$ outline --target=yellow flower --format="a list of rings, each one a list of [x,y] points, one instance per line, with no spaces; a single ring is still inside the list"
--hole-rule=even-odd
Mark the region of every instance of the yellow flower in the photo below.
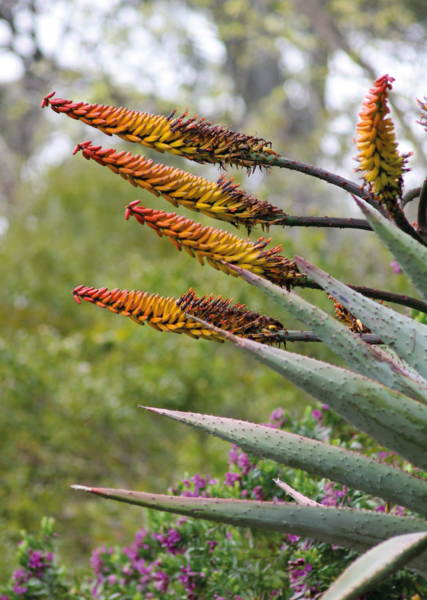
[[[110,136],[114,134],[127,141],[137,143],[162,153],[167,152],[178,155],[202,164],[209,163],[224,165],[229,164],[246,167],[253,167],[255,162],[248,157],[249,153],[277,154],[271,150],[271,144],[263,139],[232,131],[228,128],[216,125],[202,118],[198,120],[198,115],[187,119],[188,110],[180,118],[175,118],[175,109],[169,116],[157,115],[102,105],[79,102],[63,99],[52,99],[53,94],[49,94],[42,100],[42,107],[49,106],[57,113],[63,113],[72,118],[80,120]]]
[[[271,239],[260,238],[256,243],[252,243],[249,239],[243,240],[235,235],[212,227],[206,227],[182,216],[172,213],[137,206],[138,200],[129,204],[126,210],[126,219],[133,215],[139,223],[144,224],[155,230],[159,237],[166,235],[179,251],[183,248],[203,266],[205,261],[214,268],[234,277],[239,277],[234,270],[229,269],[225,263],[230,263],[257,274],[282,287],[290,287],[298,279],[306,280],[306,276],[300,273],[294,261],[279,255],[282,249],[280,245],[270,249],[265,249]]]
[[[107,309],[116,314],[122,314],[141,326],[147,323],[156,330],[168,332],[183,333],[193,338],[200,338],[220,342],[224,341],[220,335],[205,328],[186,315],[191,314],[235,335],[265,343],[281,343],[274,333],[280,331],[286,331],[282,324],[277,320],[248,309],[239,303],[230,306],[232,300],[214,296],[198,298],[192,288],[178,300],[172,297],[167,298],[145,292],[114,289],[110,291],[106,288],[96,289],[92,287],[77,286],[73,292],[74,297],[80,305],[81,299]]]
[[[157,196],[161,196],[177,207],[181,205],[196,212],[200,212],[215,219],[232,223],[236,225],[243,224],[249,229],[256,224],[268,225],[276,219],[283,219],[287,214],[267,202],[261,201],[253,195],[247,194],[238,184],[234,184],[233,179],[227,179],[224,174],[215,183],[203,178],[173,167],[153,164],[153,160],[146,160],[138,155],[134,156],[129,152],[124,151],[117,153],[115,149],[104,149],[99,146],[92,146],[90,142],[85,142],[76,147],[74,153],[81,149],[85,158],[94,160],[100,165],[109,167],[114,173],[119,174],[135,187],[139,186]]]
[[[364,180],[368,183],[371,190],[380,202],[384,204],[389,212],[393,213],[397,206],[396,199],[402,196],[403,174],[409,170],[404,167],[410,154],[399,154],[397,150],[398,146],[395,137],[393,121],[387,116],[390,112],[387,101],[388,97],[388,90],[392,89],[393,78],[385,74],[374,82],[374,86],[370,89],[359,115],[362,119],[357,125],[357,139],[356,144],[359,151],[358,159],[361,164],[357,170],[362,172]]]

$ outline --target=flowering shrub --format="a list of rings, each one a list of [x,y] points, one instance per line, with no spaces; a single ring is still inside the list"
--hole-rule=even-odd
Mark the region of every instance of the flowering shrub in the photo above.
[[[339,547],[292,535],[249,530],[161,513],[147,511],[144,527],[138,530],[132,543],[124,548],[99,548],[94,551],[91,560],[92,574],[76,588],[67,582],[64,569],[55,565],[53,523],[51,519],[44,519],[40,539],[24,534],[18,549],[18,568],[0,596],[1,600],[59,599],[134,600],[163,598],[233,600],[247,600],[257,598],[265,600],[316,598],[326,590],[337,575],[353,561],[356,553]],[[229,468],[220,482],[206,474],[186,475],[171,492],[182,496],[203,497],[242,498],[280,502],[289,500],[287,494],[272,481],[279,477],[303,494],[326,506],[342,506],[375,511],[389,511],[397,515],[414,516],[407,509],[385,505],[378,499],[298,470],[282,467],[273,461],[261,459],[232,445],[228,459]],[[314,409],[308,407],[303,418],[298,419],[279,408],[273,412],[267,425],[346,448],[358,450],[385,462],[411,470],[411,466],[379,446],[366,435],[355,430],[324,405]],[[423,597],[427,594],[427,583],[421,576],[401,570],[369,595],[371,600]]]

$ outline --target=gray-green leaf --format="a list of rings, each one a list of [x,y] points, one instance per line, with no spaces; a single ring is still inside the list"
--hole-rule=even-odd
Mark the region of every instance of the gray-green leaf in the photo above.
[[[424,551],[427,547],[427,533],[410,533],[391,538],[368,551],[351,564],[338,578],[321,598],[321,600],[354,600],[362,596],[390,577],[394,573]]]
[[[423,377],[427,377],[427,326],[413,320],[371,300],[356,292],[308,262],[304,259],[295,256],[296,262],[303,272],[308,274],[330,294],[373,331],[401,357],[417,370]]]
[[[427,532],[427,522],[370,511],[339,508],[304,506],[292,503],[263,502],[216,498],[171,496],[107,488],[98,488],[76,485],[74,489],[89,492],[98,496],[126,503],[224,524],[275,532],[299,535],[362,552],[391,537],[408,533]],[[424,554],[408,563],[410,567],[427,577],[427,558]]]
[[[404,471],[361,454],[285,431],[234,419],[156,408],[146,408],[150,411],[188,425],[232,443],[253,454],[274,460],[279,463],[317,475],[382,498],[398,505],[402,505],[427,517],[427,482]]]
[[[193,319],[232,342],[246,353],[253,355],[255,358],[315,397],[322,402],[327,404],[358,428],[421,469],[427,470],[427,408],[423,404],[370,379],[333,365],[304,356],[271,347],[246,339],[237,337],[193,316]]]
[[[367,344],[357,335],[351,332],[346,326],[323,311],[307,302],[296,294],[279,287],[255,274],[231,265],[227,265],[239,273],[246,281],[260,289],[269,297],[289,311],[296,318],[312,329],[324,343],[325,343],[355,371],[405,394],[427,405],[427,381],[420,376],[415,376],[396,360],[379,348]]]
[[[396,259],[401,268],[421,295],[423,299],[427,301],[427,248],[419,243],[409,235],[404,232],[379,213],[364,202],[353,197],[359,207],[364,213],[376,233],[382,242]]]

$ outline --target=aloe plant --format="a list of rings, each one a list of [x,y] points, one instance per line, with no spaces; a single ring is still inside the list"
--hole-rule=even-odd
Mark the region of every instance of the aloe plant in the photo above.
[[[250,230],[257,225],[343,227],[373,232],[391,252],[423,300],[365,287],[343,284],[302,258],[283,258],[280,245],[267,250],[268,239],[251,242],[212,227],[205,227],[178,214],[141,207],[138,200],[126,206],[126,219],[132,216],[204,264],[259,288],[309,329],[301,332],[287,330],[281,322],[213,296],[197,299],[191,289],[178,300],[144,292],[79,286],[72,291],[78,304],[83,300],[166,332],[184,333],[194,338],[229,342],[328,405],[356,427],[406,461],[405,470],[343,448],[264,426],[224,418],[151,408],[147,409],[228,441],[249,452],[365,492],[410,509],[418,518],[369,511],[322,506],[277,480],[297,502],[282,503],[182,497],[75,485],[76,489],[121,502],[242,527],[301,535],[367,554],[350,566],[325,595],[325,600],[355,598],[405,566],[427,577],[427,326],[376,301],[388,301],[427,313],[427,183],[402,195],[409,154],[399,154],[387,100],[394,80],[386,74],[375,81],[364,103],[357,128],[358,167],[363,179],[363,186],[326,171],[278,155],[265,140],[232,131],[195,118],[155,115],[45,96],[41,103],[110,135],[117,135],[128,142],[179,155],[194,162],[252,168],[287,168],[322,179],[351,193],[367,219],[291,216],[241,189],[223,174],[215,183],[134,155],[83,142],[73,151],[106,167],[132,184],[174,204]],[[293,340],[323,341],[349,368],[338,367],[276,347]],[[334,318],[294,294],[296,286],[324,290],[334,299],[338,318]],[[406,204],[420,196],[418,225],[411,225],[403,212]],[[419,103],[425,113],[427,105]]]

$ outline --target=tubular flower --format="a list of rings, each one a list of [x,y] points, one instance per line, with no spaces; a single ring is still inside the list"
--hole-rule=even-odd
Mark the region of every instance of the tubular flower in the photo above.
[[[100,130],[107,135],[117,135],[124,140],[141,144],[162,153],[167,152],[178,155],[202,164],[209,163],[224,165],[229,164],[246,167],[254,167],[254,161],[247,157],[249,153],[270,153],[277,155],[270,148],[271,144],[263,139],[232,131],[224,127],[215,125],[204,118],[197,120],[198,115],[187,119],[188,110],[179,118],[174,117],[176,110],[172,111],[168,117],[135,111],[121,107],[119,108],[73,101],[59,98],[52,100],[53,93],[45,97],[42,102],[42,107],[49,106],[57,113],[63,113],[72,118],[77,119]]]
[[[254,195],[250,195],[240,188],[239,184],[233,184],[233,178],[227,179],[224,174],[215,183],[200,177],[179,169],[162,165],[153,165],[153,160],[146,160],[138,155],[134,156],[124,151],[117,153],[115,149],[103,149],[99,146],[92,146],[90,142],[85,142],[76,146],[74,153],[81,150],[85,158],[94,160],[100,165],[109,167],[114,173],[119,174],[135,187],[139,186],[157,196],[162,196],[176,207],[180,205],[196,212],[200,212],[212,218],[236,224],[243,223],[248,229],[257,224],[269,225],[276,219],[282,219],[287,215],[280,210],[267,202],[258,200]]]
[[[357,139],[356,144],[359,151],[358,159],[361,164],[357,170],[362,172],[365,180],[376,195],[379,201],[384,204],[391,215],[398,209],[396,199],[402,195],[403,174],[409,170],[405,168],[409,154],[400,155],[397,150],[393,122],[387,115],[390,111],[387,103],[388,95],[388,90],[392,89],[393,78],[386,74],[375,81],[374,85],[369,91],[360,113],[361,121],[357,125]]]
[[[363,324],[363,323],[331,296],[328,297],[334,300],[334,305],[336,316],[336,318],[342,322],[354,333],[362,334],[363,333],[372,333],[370,329]]]
[[[281,245],[265,250],[271,239],[260,238],[256,243],[242,239],[230,233],[210,227],[206,227],[182,216],[172,213],[137,206],[139,199],[129,204],[126,210],[126,219],[133,215],[140,224],[145,224],[154,229],[159,236],[166,235],[179,251],[183,248],[203,266],[205,260],[214,268],[236,277],[240,276],[233,270],[229,269],[225,263],[230,263],[257,274],[283,287],[288,287],[298,279],[306,280],[306,276],[300,273],[295,262],[280,255]]]
[[[216,333],[206,329],[186,315],[191,314],[235,335],[265,343],[280,343],[274,333],[281,330],[287,331],[280,322],[272,318],[247,309],[245,305],[237,304],[230,306],[232,300],[214,296],[198,298],[192,288],[179,299],[160,297],[159,294],[149,294],[145,292],[114,289],[110,291],[105,288],[96,289],[91,287],[78,286],[73,292],[74,297],[80,305],[81,299],[107,309],[114,313],[129,317],[136,323],[143,325],[147,323],[156,330],[184,334],[196,339],[200,338],[220,342],[225,341]]]

